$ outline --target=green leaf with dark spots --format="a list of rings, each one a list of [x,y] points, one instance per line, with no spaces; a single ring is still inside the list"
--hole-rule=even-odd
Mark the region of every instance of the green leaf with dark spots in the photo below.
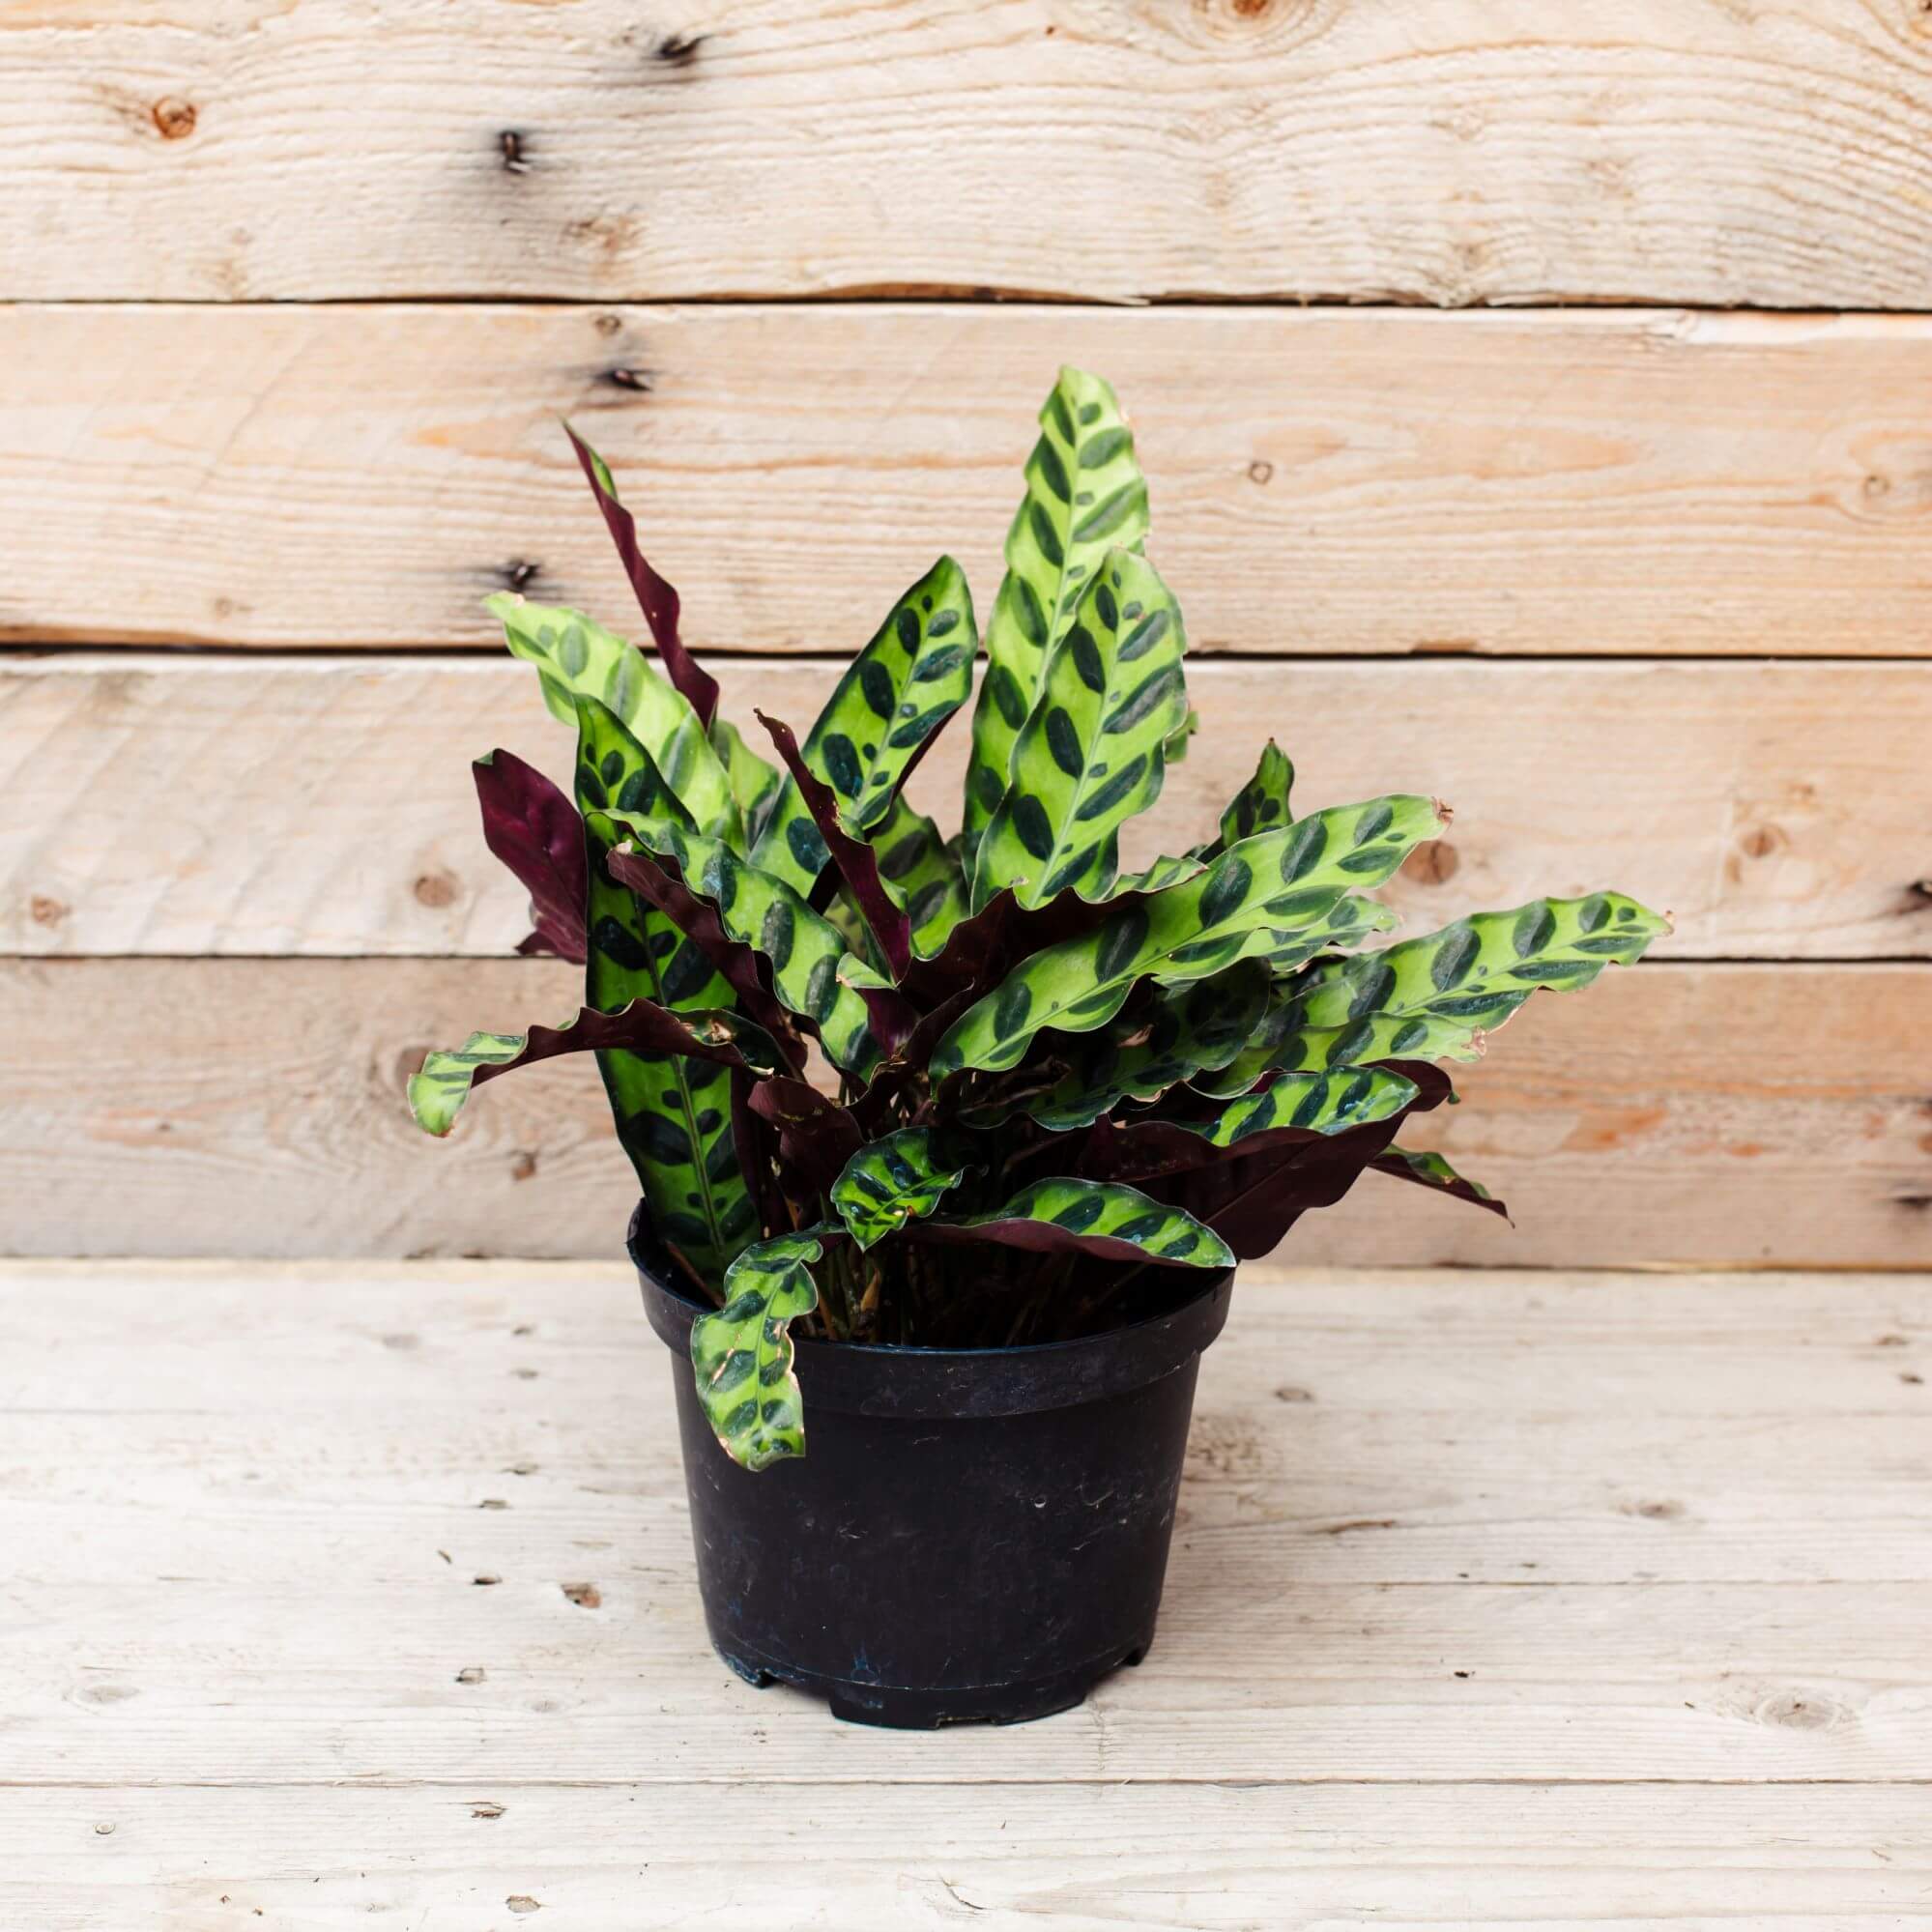
[[[923,1128],[907,1128],[862,1146],[851,1157],[829,1193],[830,1201],[861,1249],[868,1249],[916,1217],[930,1214],[949,1189],[958,1184],[969,1169],[966,1166],[948,1167],[936,1160],[931,1132]]]
[[[879,719],[888,721],[893,717],[898,702],[899,688],[885,665],[876,659],[860,658],[857,667],[857,686],[867,705]]]
[[[638,1000],[612,1014],[587,1007],[561,1026],[533,1025],[527,1034],[474,1033],[460,1049],[432,1051],[408,1084],[408,1100],[418,1125],[438,1138],[448,1135],[473,1088],[516,1068],[566,1054],[622,1049],[631,1053],[690,1057],[722,1066],[739,1066],[771,1076],[784,1071],[784,1063],[771,1038],[739,1014],[716,1011],[675,1014],[649,1000]],[[688,1168],[692,1160],[691,1140],[670,1116],[660,1116],[652,1123],[668,1161]]]
[[[1031,1034],[1026,1023],[1032,1000],[1031,989],[1025,981],[1016,978],[1008,982],[993,999],[993,1023],[995,1033],[1002,1038],[1011,1039]]]
[[[1245,958],[1263,957],[1281,973],[1299,966],[1324,947],[1352,944],[1389,919],[1379,908],[1350,896],[1350,885],[1379,883],[1396,870],[1416,845],[1440,833],[1444,822],[1430,799],[1407,795],[1327,810],[1287,830],[1261,834],[1228,849],[1210,870],[1123,906],[1089,933],[1037,952],[1015,967],[1004,984],[966,1011],[937,1045],[930,1066],[937,1076],[968,1067],[998,1069],[1016,1065],[1040,1028],[1089,1031],[1112,1018],[1141,977],[1169,985],[1206,977]],[[1380,825],[1371,849],[1358,842],[1358,827],[1370,821]],[[1346,865],[1373,851],[1372,867]]]
[[[1075,623],[1063,641],[1068,660],[1081,684],[1092,693],[1101,693],[1107,690],[1107,672],[1095,637],[1079,620],[1077,612]],[[1104,581],[1097,575],[1093,585],[1100,589]]]
[[[1147,895],[1197,876],[1206,870],[1206,861],[1195,853],[1156,857],[1139,873],[1118,876],[1107,897],[1109,901],[1134,895]]]
[[[1050,1090],[1025,1104],[1025,1110],[1038,1125],[1055,1132],[1074,1131],[1114,1111],[1122,1100],[1150,1101],[1206,1069],[1222,1067],[1242,1050],[1266,1010],[1270,981],[1265,962],[1246,960],[1227,971],[1188,986],[1184,994],[1162,1000],[1149,1012],[1117,1016],[1097,1032],[1067,1043],[1068,1071]]]
[[[667,822],[634,827],[635,842],[647,851],[676,860],[688,889],[716,905],[720,924],[729,937],[761,952],[770,961],[772,992],[789,1011],[812,1022],[832,1062],[858,1078],[870,1074],[880,1052],[870,1030],[864,998],[838,978],[839,962],[852,957],[838,930],[791,887],[717,842]],[[628,862],[621,849],[610,857],[610,868],[620,879]]]
[[[828,1240],[879,1243],[905,1264],[826,1273],[838,1331],[937,1346],[1005,1333],[1040,1339],[1084,1318],[1091,1270],[1039,1273],[1024,1257],[953,1254],[906,1243],[989,1241],[1051,1254],[1201,1263],[1266,1251],[1300,1211],[1334,1201],[1370,1162],[1414,1185],[1494,1207],[1438,1156],[1392,1149],[1399,1122],[1454,1096],[1432,1060],[1470,1059],[1538,987],[1574,988],[1651,946],[1664,923],[1614,892],[1470,916],[1418,940],[1347,957],[1393,922],[1372,892],[1443,825],[1427,799],[1398,795],[1294,818],[1292,764],[1271,741],[1207,844],[1147,862],[1130,824],[1190,745],[1181,616],[1141,550],[1148,515],[1132,434],[1105,383],[1065,369],[1046,402],[1007,546],[967,762],[965,828],[952,842],[901,795],[908,775],[969,690],[978,640],[963,578],[945,560],[895,603],[799,745],[781,727],[782,776],[715,714],[716,686],[682,649],[677,594],[650,571],[595,452],[578,447],[660,648],[647,656],[573,611],[491,600],[554,711],[580,721],[576,813],[551,814],[549,871],[586,867],[561,949],[585,956],[589,1030],[654,1228],[714,1291],[745,1245],[819,1213],[799,1252],[769,1248],[706,1356],[706,1398],[722,1435],[753,1462],[800,1447],[785,1321],[765,1321],[774,1282],[811,1306],[810,1261]],[[427,1066],[415,1090],[432,1119],[500,1067],[538,1056],[520,1036],[485,1034]],[[805,1081],[803,1032],[818,1036],[841,1077],[836,1105]],[[732,1028],[750,1023],[783,1075],[755,1074]],[[711,1011],[735,1058],[703,1051],[685,1022]],[[1065,1278],[1080,1297],[1062,1312],[1043,1288]],[[1051,1166],[1080,1176],[1024,1185]]]
[[[689,1135],[676,1119],[667,1115],[640,1115],[632,1125],[638,1141],[653,1159],[662,1164],[688,1168],[694,1165],[695,1157]],[[721,1143],[729,1151],[729,1142]]]
[[[1205,882],[1198,901],[1198,917],[1203,928],[1219,927],[1247,902],[1254,885],[1253,868],[1238,853],[1231,853],[1214,867]]]
[[[734,1461],[754,1472],[805,1453],[802,1397],[795,1373],[791,1323],[818,1307],[818,1293],[810,1266],[822,1256],[824,1230],[815,1229],[760,1242],[739,1253],[723,1279],[724,1307],[692,1322],[690,1351],[699,1400],[719,1443]]]
[[[971,598],[963,573],[952,558],[943,558],[909,589],[842,678],[802,746],[806,764],[839,793],[844,828],[860,837],[883,822],[909,762],[968,695],[978,644]],[[794,783],[787,779],[751,855],[757,865],[797,891],[809,895],[828,855]]]
[[[1161,666],[1130,687],[1104,716],[1100,728],[1107,736],[1120,736],[1134,732],[1150,717],[1158,716],[1161,722],[1160,749],[1164,759],[1167,736],[1183,727],[1187,713],[1184,678],[1178,661]]]
[[[1009,814],[1012,837],[1028,857],[1043,867],[1052,858],[1054,847],[1054,830],[1044,805],[1036,796],[1023,795],[1016,799],[1010,798],[1005,809]]]
[[[1044,722],[1044,739],[1055,763],[1067,775],[1078,778],[1084,773],[1085,757],[1079,732],[1067,710],[1058,705],[1048,709]]]
[[[906,912],[912,929],[913,956],[924,961],[937,957],[967,910],[965,883],[955,855],[932,819],[919,815],[902,796],[895,796],[889,816],[868,837],[879,855],[879,873],[884,889]]]
[[[1247,1092],[1271,1071],[1318,1072],[1392,1059],[1430,1061],[1477,1059],[1481,1054],[1477,1025],[1500,1024],[1524,996],[1513,995],[1473,1021],[1437,1015],[1376,1015],[1350,1020],[1327,1028],[1304,1024],[1292,979],[1277,986],[1269,1010],[1239,1053],[1219,1070],[1191,1076],[1191,1084],[1203,1094],[1226,1097]]]
[[[1096,376],[1065,367],[1040,412],[1041,434],[1025,466],[1025,490],[1005,540],[1006,571],[987,628],[988,672],[976,708],[966,790],[962,861],[970,875],[978,844],[1006,792],[1015,741],[1033,706],[1050,650],[1069,625],[1073,609],[1110,546],[1137,551],[1147,530],[1146,487],[1133,450],[1132,437],[1111,388]]]
[[[1075,623],[1050,653],[1031,713],[1012,745],[1005,794],[978,845],[971,880],[972,904],[981,908],[1009,885],[1022,908],[1037,908],[1070,884],[1089,901],[1104,898],[1113,884],[1118,825],[1158,798],[1165,774],[1165,741],[1186,722],[1187,706],[1181,661],[1186,637],[1173,599],[1152,565],[1136,554],[1119,550],[1107,553],[1080,600]],[[1129,661],[1125,649],[1150,638]]]
[[[1464,921],[1445,932],[1431,952],[1428,966],[1430,980],[1437,992],[1450,992],[1460,986],[1477,963],[1478,939],[1472,927]]]
[[[654,822],[689,826],[693,820],[643,744],[609,706],[582,695],[571,702],[579,729],[578,801],[585,810],[590,930],[584,998],[590,1007],[612,1012],[641,997],[678,1011],[733,1008],[737,997],[723,977],[664,913],[609,875],[606,862],[614,831]],[[702,1128],[703,1083],[688,1056],[615,1050],[598,1053],[597,1064],[617,1126],[651,1218],[701,1277],[715,1283],[744,1239],[756,1232],[749,1196],[735,1168],[730,1120]],[[664,1160],[657,1122],[674,1121],[683,1139],[706,1157],[722,1147],[719,1163]],[[615,790],[632,805],[600,814],[592,800],[611,794],[598,773],[615,759],[618,774]]]
[[[1181,1209],[1159,1203],[1129,1186],[1058,1176],[1035,1182],[993,1211],[956,1220],[934,1216],[914,1223],[909,1230],[915,1239],[950,1242],[985,1241],[1039,1252],[1081,1252],[1118,1260],[1194,1267],[1229,1267],[1234,1258],[1223,1239]]]
[[[1295,1028],[1327,1029],[1367,1018],[1444,1023],[1428,1046],[1447,1038],[1458,1047],[1473,1046],[1502,1023],[1537,989],[1570,990],[1590,984],[1609,963],[1634,963],[1669,927],[1667,920],[1621,894],[1604,893],[1577,899],[1543,899],[1514,909],[1474,914],[1433,933],[1359,959],[1325,963],[1312,967],[1293,989],[1292,1025],[1283,1031],[1283,1049],[1295,1052]],[[1405,1057],[1474,1056],[1466,1053],[1403,1050]]]
[[[791,820],[782,828],[791,867],[795,867],[798,874],[810,877],[815,880],[829,857],[829,851],[816,825],[808,816]]]
[[[803,1011],[811,1018],[822,1025],[835,1010],[840,988],[839,969],[840,960],[838,956],[822,957],[812,966],[805,984]]]
[[[968,643],[955,643],[922,652],[912,670],[909,680],[914,684],[950,683],[965,669],[969,678],[974,649]],[[946,610],[936,614],[928,629],[929,637],[939,637],[960,627],[960,616],[956,611]]]
[[[1074,813],[1075,822],[1084,827],[1097,820],[1108,824],[1118,808],[1144,786],[1149,763],[1148,754],[1142,751],[1112,771],[1106,779],[1087,790]]]
[[[1416,1152],[1391,1147],[1369,1163],[1374,1169],[1485,1208],[1508,1221],[1508,1208],[1485,1187],[1460,1175],[1441,1154],[1429,1151]]]
[[[1290,797],[1294,777],[1293,764],[1271,738],[1262,754],[1255,772],[1221,816],[1219,838],[1204,852],[1211,857],[1230,844],[1291,824]]]
[[[1242,1095],[1206,1120],[1163,1120],[1217,1148],[1233,1148],[1267,1133],[1287,1131],[1330,1137],[1399,1113],[1417,1095],[1415,1082],[1384,1067],[1360,1067],[1328,1073],[1283,1075],[1257,1092]]]
[[[1027,697],[1013,671],[1004,664],[991,666],[987,674],[984,697],[992,701],[1009,732],[1016,734],[1024,722],[1028,706]],[[995,780],[995,797],[1004,790],[1003,770]]]
[[[791,903],[774,895],[760,925],[758,949],[768,957],[774,971],[783,971],[791,961],[796,929],[796,921]]]
[[[745,836],[737,791],[727,768],[727,753],[716,749],[692,706],[634,646],[573,609],[533,604],[518,594],[505,592],[486,598],[486,606],[503,623],[508,649],[536,668],[547,706],[562,723],[576,725],[575,700],[589,697],[608,706],[646,749],[687,811],[705,831],[742,848]],[[593,808],[606,801],[591,798]]]
[[[837,732],[826,735],[820,746],[820,763],[824,777],[836,791],[849,800],[856,798],[864,785],[865,773],[856,748],[848,735]]]

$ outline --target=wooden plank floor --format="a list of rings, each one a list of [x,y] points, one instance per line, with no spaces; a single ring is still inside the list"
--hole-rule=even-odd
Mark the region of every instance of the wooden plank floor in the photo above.
[[[1932,1909],[1932,1288],[1926,1276],[1251,1272],[1203,1374],[1161,1636],[1151,1658],[1075,1712],[1030,1727],[902,1736],[839,1726],[802,1696],[737,1684],[704,1644],[663,1358],[621,1269],[605,1264],[14,1262],[0,1276],[0,1924],[51,1932],[130,1928],[330,1927],[688,1926],[1190,1928],[1447,1924],[1821,1927],[1919,1922]]]

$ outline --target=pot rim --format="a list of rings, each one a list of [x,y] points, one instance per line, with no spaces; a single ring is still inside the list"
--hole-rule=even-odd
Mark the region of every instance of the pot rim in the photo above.
[[[1144,1386],[1188,1365],[1217,1338],[1226,1320],[1235,1270],[1199,1271],[1197,1290],[1167,1312],[1067,1341],[959,1349],[795,1339],[795,1363],[809,1416],[811,1406],[867,1415],[959,1420],[1025,1413],[1079,1404]],[[652,1328],[674,1353],[686,1354],[692,1323],[706,1309],[678,1282],[648,1244],[645,1204],[638,1202],[625,1240]]]

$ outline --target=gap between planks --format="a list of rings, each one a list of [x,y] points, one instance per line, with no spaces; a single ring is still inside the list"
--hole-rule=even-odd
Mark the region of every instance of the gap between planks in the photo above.
[[[263,14],[240,36],[185,9],[152,15],[73,0],[34,10],[8,35],[0,87],[14,156],[0,245],[25,294],[284,299],[420,289],[579,296],[951,288],[1120,298],[1198,293],[1465,303],[1596,299],[1618,289],[1654,299],[1922,308],[1930,298],[1922,214],[1932,83],[1916,15],[1791,0],[1775,15],[1640,0],[1608,42],[1572,9],[1509,10],[1452,0],[1394,23],[1378,10],[1239,4],[1091,12],[1007,1],[899,18],[847,1],[716,11],[665,41],[621,0],[579,0],[565,33],[477,4],[350,18],[300,9]],[[362,87],[374,56],[386,85]]]

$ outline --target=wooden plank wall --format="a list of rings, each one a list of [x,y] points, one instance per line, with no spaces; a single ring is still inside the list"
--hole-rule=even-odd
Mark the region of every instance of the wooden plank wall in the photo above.
[[[1431,1128],[1516,1207],[1515,1231],[1372,1181],[1293,1239],[1303,1261],[1932,1266],[1932,14],[1917,0],[1366,5],[1357,0],[679,0],[646,17],[624,0],[14,0],[0,19],[8,183],[0,201],[0,1249],[33,1254],[608,1254],[626,1193],[593,1087],[561,1067],[494,1088],[451,1144],[429,1144],[402,1117],[402,1076],[430,1041],[569,1006],[568,972],[505,958],[520,910],[474,828],[466,759],[500,742],[556,767],[564,746],[476,606],[505,582],[625,620],[627,598],[555,422],[579,416],[616,464],[729,694],[803,718],[900,585],[951,547],[989,604],[1032,409],[1063,359],[1109,372],[1132,408],[1155,495],[1154,553],[1187,603],[1204,731],[1144,832],[1155,843],[1209,822],[1271,730],[1294,750],[1310,800],[1425,788],[1458,807],[1455,830],[1396,886],[1413,928],[1474,907],[1612,881],[1677,913],[1659,957],[1574,1002],[1534,1002]],[[964,735],[921,771],[922,803],[950,809]]]

